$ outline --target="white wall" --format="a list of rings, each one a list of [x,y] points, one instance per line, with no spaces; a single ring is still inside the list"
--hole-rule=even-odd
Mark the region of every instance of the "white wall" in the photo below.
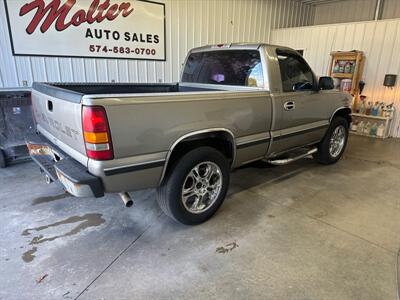
[[[311,24],[313,17],[313,7],[309,5],[301,5],[298,1],[292,0],[158,0],[166,3],[166,33],[167,47],[166,62],[102,59],[34,57],[13,57],[12,55],[5,14],[4,2],[0,3],[0,87],[15,87],[22,86],[22,82],[26,80],[30,86],[33,81],[84,82],[109,82],[113,80],[117,82],[165,82],[178,81],[180,68],[188,49],[207,44],[229,42],[269,42],[271,28],[288,27],[298,26]]]
[[[388,103],[396,102],[397,114],[392,131],[393,136],[400,137],[400,34],[400,19],[352,23],[314,26],[272,30],[271,43],[283,45],[298,49],[305,49],[305,57],[311,66],[318,75],[326,75],[328,71],[331,51],[337,51],[360,50],[364,51],[366,58],[366,62],[363,74],[363,78],[367,84],[363,92],[371,101],[384,101]],[[398,74],[397,86],[393,89],[383,87],[384,75],[388,73]]]

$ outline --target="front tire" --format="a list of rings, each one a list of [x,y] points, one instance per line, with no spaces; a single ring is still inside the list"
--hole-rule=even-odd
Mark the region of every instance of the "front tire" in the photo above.
[[[212,217],[221,205],[225,199],[229,184],[229,165],[227,160],[224,155],[215,149],[210,147],[201,147],[190,151],[174,164],[167,174],[165,179],[161,186],[157,189],[157,200],[160,207],[164,213],[178,222],[188,225],[193,225],[203,223]]]
[[[349,125],[346,119],[342,117],[335,117],[332,121],[325,136],[318,146],[318,152],[314,156],[317,161],[322,164],[331,164],[336,163],[340,159],[344,152],[346,147],[348,138],[349,130]]]

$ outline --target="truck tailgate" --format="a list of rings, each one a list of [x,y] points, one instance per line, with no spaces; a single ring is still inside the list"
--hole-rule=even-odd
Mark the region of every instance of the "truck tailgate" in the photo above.
[[[82,107],[80,101],[76,101],[66,100],[46,93],[42,91],[38,91],[34,88],[32,92],[32,105],[38,131],[69,155],[81,163],[87,166],[87,160],[82,131],[82,123],[81,119]]]

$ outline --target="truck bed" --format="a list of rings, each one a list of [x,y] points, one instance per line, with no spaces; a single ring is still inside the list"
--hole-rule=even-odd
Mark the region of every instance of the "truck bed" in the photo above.
[[[44,94],[72,102],[79,103],[83,95],[94,95],[103,94],[114,95],[123,94],[156,93],[188,92],[215,91],[221,91],[224,89],[216,89],[187,86],[182,86],[178,83],[167,84],[141,83],[136,84],[128,83],[49,83],[45,83],[35,82],[33,85],[33,89]]]

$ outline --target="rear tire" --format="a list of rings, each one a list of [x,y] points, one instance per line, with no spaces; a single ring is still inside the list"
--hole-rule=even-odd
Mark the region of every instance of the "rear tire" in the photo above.
[[[211,147],[201,147],[190,151],[172,166],[162,184],[157,190],[157,200],[160,207],[166,215],[183,224],[190,225],[200,224],[208,220],[214,215],[225,199],[229,184],[229,166],[228,161],[223,154]]]
[[[3,151],[3,150],[0,149],[0,168],[5,168],[6,166],[6,160],[5,155]]]
[[[346,147],[348,138],[349,130],[349,125],[346,119],[342,117],[338,116],[333,119],[331,123],[325,136],[318,146],[318,152],[313,157],[320,163],[325,165],[330,164],[336,163],[341,157]]]

